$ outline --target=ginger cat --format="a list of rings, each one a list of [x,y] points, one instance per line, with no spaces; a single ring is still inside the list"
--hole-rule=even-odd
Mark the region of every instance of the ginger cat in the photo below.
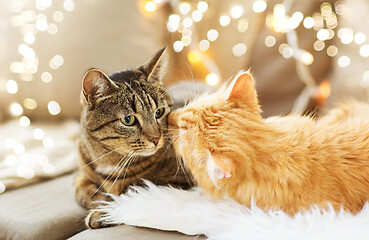
[[[369,105],[354,102],[333,110],[317,121],[310,117],[295,116],[262,118],[253,79],[250,73],[246,72],[238,77],[228,86],[215,93],[203,96],[183,109],[171,113],[168,118],[170,126],[175,129],[173,136],[175,149],[184,160],[198,184],[209,194],[219,198],[227,196],[242,204],[249,206],[253,198],[257,206],[265,210],[282,209],[290,216],[302,210],[308,210],[313,205],[326,208],[331,204],[335,210],[343,209],[356,213],[361,210],[365,202],[369,200]]]

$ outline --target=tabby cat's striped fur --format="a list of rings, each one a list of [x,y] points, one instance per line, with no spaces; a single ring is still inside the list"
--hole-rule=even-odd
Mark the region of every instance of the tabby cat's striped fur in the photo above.
[[[166,54],[164,48],[145,64],[133,70],[117,72],[107,76],[99,69],[92,69],[87,72],[83,80],[83,88],[81,96],[83,108],[81,116],[81,135],[79,143],[80,161],[80,170],[75,181],[75,195],[79,204],[88,209],[94,209],[99,206],[93,201],[110,200],[104,193],[109,193],[117,195],[124,193],[129,185],[141,184],[141,179],[147,179],[157,184],[171,184],[172,186],[185,188],[191,185],[183,169],[178,164],[167,133],[167,116],[171,110],[173,102],[162,85],[162,81],[166,68]],[[86,225],[91,228],[103,227],[98,220],[102,213],[97,211],[93,211],[86,217]]]

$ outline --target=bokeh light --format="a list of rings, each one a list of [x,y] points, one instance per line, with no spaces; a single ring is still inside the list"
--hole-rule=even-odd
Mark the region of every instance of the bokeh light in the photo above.
[[[218,84],[219,80],[219,78],[217,74],[213,73],[210,73],[206,75],[205,79],[207,84],[211,86],[214,86]]]

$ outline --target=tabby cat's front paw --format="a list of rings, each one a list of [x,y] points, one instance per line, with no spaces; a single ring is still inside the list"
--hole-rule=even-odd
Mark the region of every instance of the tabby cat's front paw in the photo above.
[[[104,213],[105,212],[97,211],[91,211],[87,216],[85,219],[85,223],[88,228],[95,229],[99,228],[112,227],[113,225],[114,224],[110,224],[106,223],[103,221],[101,219]]]

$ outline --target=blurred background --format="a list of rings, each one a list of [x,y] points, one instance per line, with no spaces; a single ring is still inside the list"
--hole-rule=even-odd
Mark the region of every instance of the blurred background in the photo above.
[[[0,192],[45,177],[55,176],[75,169],[74,159],[66,161],[64,153],[73,151],[78,133],[78,122],[81,108],[79,102],[82,77],[87,69],[97,67],[108,73],[135,67],[143,63],[165,45],[171,55],[168,73],[164,82],[169,87],[178,82],[198,80],[210,86],[218,86],[241,70],[251,69],[256,79],[256,85],[264,115],[287,114],[293,112],[301,113],[314,109],[332,106],[338,101],[352,97],[367,101],[369,84],[369,0],[332,1],[310,0],[231,0],[227,1],[215,0],[103,0],[2,0],[0,4],[0,123]]]

